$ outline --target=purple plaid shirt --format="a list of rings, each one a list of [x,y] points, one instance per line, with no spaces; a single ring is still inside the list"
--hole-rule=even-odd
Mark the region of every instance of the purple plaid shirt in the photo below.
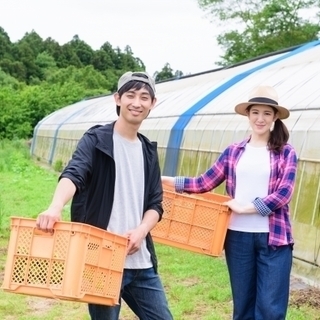
[[[294,189],[295,180],[297,165],[297,157],[295,151],[291,145],[286,144],[280,153],[270,152],[270,158],[271,170],[268,191],[268,195],[263,198],[256,198],[253,203],[257,211],[263,216],[269,215],[269,245],[274,246],[293,244],[293,240],[289,215],[289,205]],[[232,144],[223,152],[212,166],[204,173],[198,177],[182,177],[180,176],[175,178],[175,187],[177,192],[198,193],[202,193],[210,191],[218,186],[225,181],[227,194],[234,199],[236,184],[236,176],[235,171],[236,165],[244,150],[250,138],[238,143]]]

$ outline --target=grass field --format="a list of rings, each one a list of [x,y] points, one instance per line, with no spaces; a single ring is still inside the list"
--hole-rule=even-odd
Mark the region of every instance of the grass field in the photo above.
[[[223,257],[215,258],[157,244],[156,246],[159,263],[159,269],[165,288],[174,319],[179,320],[206,320],[231,319],[232,307],[232,302],[226,265]],[[39,213],[47,207],[51,199],[57,180],[57,173],[47,169],[33,162],[29,157],[29,151],[23,142],[12,142],[0,141],[0,279],[2,284],[5,261],[10,230],[9,226],[10,216],[19,216],[36,218]],[[24,320],[40,319],[55,320],[67,320],[71,319],[82,320],[89,319],[86,304],[54,300],[5,292],[0,289],[0,319],[7,320],[19,319]],[[320,319],[320,308],[318,303],[311,304],[309,298],[301,299],[301,294],[293,293],[291,299],[287,319],[293,320]],[[120,320],[132,320],[136,318],[127,307],[123,305]],[[69,208],[67,205],[64,211],[64,220],[68,220]]]

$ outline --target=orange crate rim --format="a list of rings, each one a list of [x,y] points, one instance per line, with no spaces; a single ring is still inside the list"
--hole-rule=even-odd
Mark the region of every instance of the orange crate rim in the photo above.
[[[69,222],[57,222],[54,227],[54,234],[40,232],[36,227],[36,220],[22,217],[11,217],[11,229],[4,277],[2,288],[9,292],[57,299],[108,305],[118,305],[127,245],[127,238],[86,224]]]

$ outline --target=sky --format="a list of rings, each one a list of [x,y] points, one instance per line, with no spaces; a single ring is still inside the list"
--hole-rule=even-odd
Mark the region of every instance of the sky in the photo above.
[[[142,60],[146,67],[146,71],[153,75],[155,71],[160,71],[168,62],[173,70],[180,70],[185,74],[192,74],[217,68],[216,62],[222,53],[216,42],[218,31],[214,24],[210,22],[210,18],[198,7],[197,0],[0,0],[0,25],[9,35],[11,42],[15,42],[22,38],[26,32],[36,31],[43,39],[50,37],[55,40],[61,45],[70,41],[75,34],[97,51],[107,40],[114,48],[119,47],[122,51],[126,45],[130,46],[134,55]]]

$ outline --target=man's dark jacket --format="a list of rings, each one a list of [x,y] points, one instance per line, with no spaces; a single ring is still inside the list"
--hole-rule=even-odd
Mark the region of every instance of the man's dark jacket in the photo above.
[[[73,199],[71,207],[71,220],[75,222],[83,222],[106,230],[109,222],[114,198],[115,174],[115,162],[113,156],[113,135],[114,123],[103,126],[97,126],[93,127],[86,132],[80,140],[71,160],[62,173],[59,179],[64,178],[68,178],[76,185],[76,192]],[[163,214],[162,201],[163,193],[161,181],[161,176],[157,151],[157,143],[149,141],[146,137],[138,133],[138,137],[142,144],[144,163],[145,184],[144,193],[143,214],[148,210],[153,209],[159,213],[159,222]],[[147,247],[151,255],[152,263],[157,273],[157,261],[153,241],[149,232],[146,239],[147,241]],[[131,168],[120,168],[123,170],[128,170]],[[137,188],[141,187],[137,184]]]

